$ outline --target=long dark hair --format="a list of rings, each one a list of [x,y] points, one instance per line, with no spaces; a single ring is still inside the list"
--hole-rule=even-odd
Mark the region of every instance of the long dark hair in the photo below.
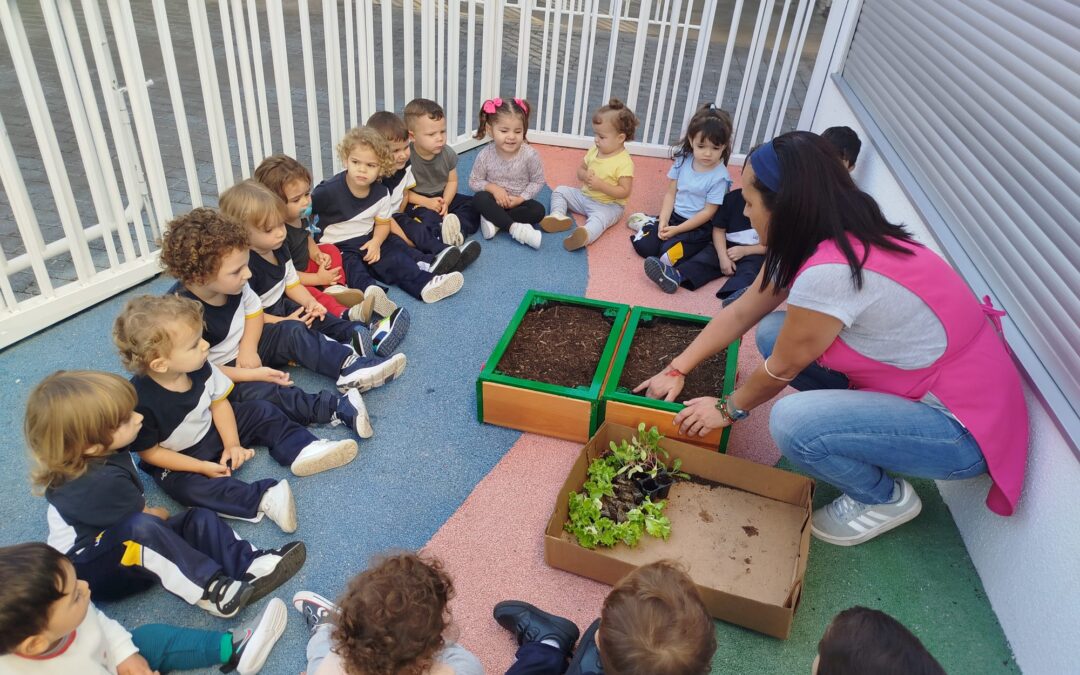
[[[857,187],[830,144],[815,133],[795,131],[778,136],[772,141],[780,166],[781,183],[777,192],[772,191],[754,176],[753,185],[771,214],[764,267],[763,289],[769,282],[779,289],[789,287],[801,267],[823,241],[833,240],[847,260],[855,287],[861,290],[863,282],[862,270],[871,246],[904,254],[913,254],[909,246],[918,245],[903,227],[887,221],[875,199]],[[857,254],[849,235],[863,244],[863,250]]]
[[[725,111],[712,104],[704,104],[697,111],[690,120],[685,135],[672,149],[672,157],[676,159],[680,158],[693,157],[693,143],[695,138],[701,134],[706,140],[723,149],[721,156],[721,163],[727,165],[731,152],[731,144],[733,129],[731,116]]]

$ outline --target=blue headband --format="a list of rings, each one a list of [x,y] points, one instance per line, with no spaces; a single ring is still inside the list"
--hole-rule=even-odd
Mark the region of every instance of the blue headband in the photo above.
[[[755,175],[763,185],[773,192],[779,192],[781,178],[779,160],[771,140],[758,148],[750,157],[750,162]]]

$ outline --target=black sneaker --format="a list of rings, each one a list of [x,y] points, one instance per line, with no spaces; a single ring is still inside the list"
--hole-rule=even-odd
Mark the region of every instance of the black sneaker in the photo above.
[[[196,605],[214,616],[225,618],[229,618],[235,615],[244,607],[251,602],[251,597],[254,591],[254,587],[245,581],[232,579],[220,573],[208,583],[203,595]]]
[[[501,626],[514,633],[519,645],[529,642],[539,642],[550,639],[555,641],[564,654],[570,655],[579,635],[578,627],[568,619],[547,613],[528,603],[521,601],[503,601],[494,606],[493,617]]]
[[[244,580],[252,585],[253,591],[248,602],[254,602],[264,597],[290,579],[303,565],[306,560],[306,548],[303,542],[295,540],[277,549],[263,551],[253,560],[244,576]]]
[[[647,277],[659,286],[663,292],[670,294],[676,293],[682,281],[681,275],[673,266],[665,264],[658,257],[647,257],[644,262],[644,271]]]
[[[439,252],[434,260],[430,265],[430,271],[432,275],[438,275],[445,274],[456,269],[461,255],[461,253],[455,246],[449,246]]]
[[[235,670],[241,675],[253,675],[261,670],[270,652],[283,633],[287,620],[287,609],[284,602],[278,598],[273,598],[268,602],[261,615],[253,622],[232,631],[233,654],[228,661],[220,667],[220,672],[227,673]]]
[[[372,330],[372,340],[375,347],[375,354],[380,357],[386,357],[394,353],[399,348],[410,328],[411,318],[407,308],[399,307],[388,316],[379,321]]]
[[[600,660],[600,655],[595,636],[601,622],[597,618],[586,630],[582,636],[577,649],[565,673],[567,675],[580,675],[603,672],[603,666]]]
[[[300,591],[294,595],[292,601],[293,607],[303,615],[306,624],[312,633],[322,625],[333,623],[335,617],[339,610],[335,604],[323,596],[310,591]]]
[[[454,270],[459,272],[463,271],[473,263],[480,255],[482,248],[480,243],[475,240],[471,240],[458,247],[460,253],[460,257]]]

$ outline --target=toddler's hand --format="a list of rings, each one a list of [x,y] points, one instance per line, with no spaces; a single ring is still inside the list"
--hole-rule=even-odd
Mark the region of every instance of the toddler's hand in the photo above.
[[[224,449],[218,463],[221,465],[234,471],[244,464],[246,461],[254,456],[254,450],[248,449],[241,446],[231,446]]]
[[[522,204],[525,200],[521,196],[513,195],[509,195],[508,198],[508,204],[507,208],[514,208]]]
[[[727,256],[720,256],[719,260],[722,273],[725,276],[730,276],[734,275],[736,267],[733,261]]]
[[[676,234],[671,226],[664,224],[658,225],[658,230],[657,234],[660,239],[665,241],[667,240]]]
[[[116,665],[116,669],[117,675],[159,675],[159,671],[151,670],[148,663],[144,657],[136,652]]]
[[[304,308],[300,307],[290,314],[282,318],[283,321],[288,320],[293,320],[302,322],[310,328],[314,318],[311,314],[306,314]]]
[[[201,464],[201,470],[199,473],[209,478],[227,477],[231,475],[231,470],[223,464],[207,461],[203,461]]]
[[[441,217],[447,214],[449,208],[449,204],[444,198],[440,197],[434,198],[435,205],[435,209]]]
[[[237,368],[257,368],[261,367],[261,359],[257,353],[247,353],[243,350],[238,353],[236,361]]]
[[[745,254],[746,247],[742,246],[735,246],[727,248],[727,255],[730,260],[736,262],[746,256],[746,252]]]
[[[253,370],[252,375],[252,381],[259,381],[277,384],[281,386],[292,386],[291,376],[286,372],[264,366]]]
[[[315,274],[317,283],[314,285],[323,286],[328,286],[337,283],[341,274],[341,268],[326,268],[320,267],[318,271],[313,274]]]
[[[492,185],[488,187],[488,191],[496,201],[498,205],[504,208],[509,208],[509,196],[505,189],[499,186]]]
[[[325,306],[316,301],[313,301],[305,308],[307,315],[316,319],[323,319],[326,315],[326,310]]]
[[[583,181],[584,185],[592,189],[596,189],[599,182],[595,173],[595,171],[590,169],[587,174]]]
[[[315,255],[313,259],[320,268],[327,269],[332,263],[332,259],[330,255],[321,251]]]
[[[370,265],[379,261],[381,257],[381,244],[378,244],[373,241],[370,241],[360,247],[361,250],[366,252],[363,257],[364,262]]]

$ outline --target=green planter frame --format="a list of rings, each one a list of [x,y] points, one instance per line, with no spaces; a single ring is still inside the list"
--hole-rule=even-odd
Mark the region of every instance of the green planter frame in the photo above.
[[[654,308],[635,306],[631,310],[602,395],[602,414],[606,412],[607,402],[612,401],[672,413],[680,412],[685,406],[681,403],[658,400],[631,393],[628,389],[618,386],[638,326],[647,321],[660,318],[696,324],[705,325],[710,321],[710,317]],[[724,388],[718,396],[726,396],[734,391],[741,337],[729,344],[725,363]],[[718,447],[719,452],[726,452],[730,433],[730,426],[723,430]]]
[[[485,364],[476,382],[477,417],[480,422],[484,423],[483,383],[491,383],[589,402],[590,406],[589,435],[593,434],[601,422],[601,397],[604,383],[628,316],[631,310],[629,305],[575,296],[571,296],[529,289],[525,294],[515,313]],[[526,314],[529,310],[550,302],[554,302],[603,309],[605,315],[614,320],[591,383],[588,387],[568,387],[540,382],[506,375],[497,371],[497,367]]]

